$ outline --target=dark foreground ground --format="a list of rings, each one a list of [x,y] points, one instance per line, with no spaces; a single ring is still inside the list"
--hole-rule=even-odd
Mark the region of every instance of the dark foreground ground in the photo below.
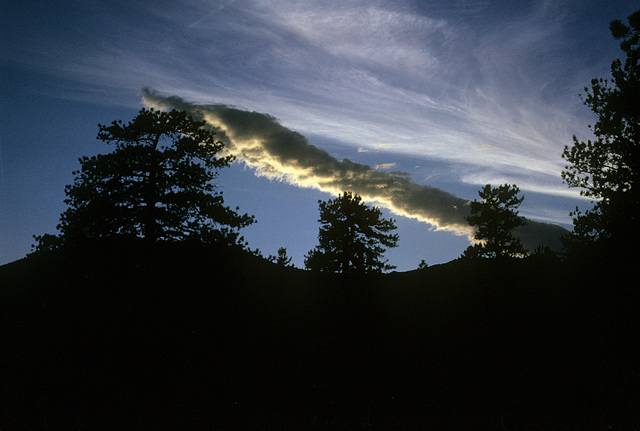
[[[0,268],[0,430],[73,430],[352,429],[512,430],[640,430],[638,281],[611,269],[611,273],[593,268],[569,268],[550,260],[530,259],[498,263],[457,261],[419,271],[373,276],[331,276],[281,268],[250,255],[227,249],[170,246],[149,252],[138,244],[109,245],[73,252],[36,255]]]

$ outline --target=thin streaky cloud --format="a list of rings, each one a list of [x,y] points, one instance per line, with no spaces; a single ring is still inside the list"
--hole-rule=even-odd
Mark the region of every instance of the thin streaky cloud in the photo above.
[[[87,98],[94,87],[102,101],[117,99],[103,96],[105,92],[131,93],[146,85],[205,104],[212,93],[222,103],[269,112],[303,133],[340,139],[344,145],[371,150],[381,140],[392,143],[386,150],[423,159],[480,167],[497,177],[513,167],[532,179],[540,172],[556,178],[555,184],[531,184],[531,190],[561,192],[567,187],[560,181],[562,147],[571,141],[571,135],[584,129],[585,118],[576,116],[577,94],[583,89],[585,72],[564,55],[562,47],[574,42],[567,31],[569,6],[550,2],[531,2],[526,14],[501,15],[481,23],[456,19],[463,8],[487,9],[488,2],[433,2],[418,11],[395,2],[321,2],[275,1],[267,3],[248,0],[213,3],[193,0],[154,8],[140,4],[126,7],[143,13],[144,26],[116,8],[102,18],[104,25],[94,29],[82,28],[84,37],[60,41],[41,34],[29,34],[30,49],[14,51],[13,60],[74,81]],[[95,13],[107,11],[94,2]],[[478,151],[490,147],[495,151]]]

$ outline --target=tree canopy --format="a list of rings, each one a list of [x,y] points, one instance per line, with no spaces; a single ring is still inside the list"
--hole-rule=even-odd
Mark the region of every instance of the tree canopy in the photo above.
[[[277,256],[269,255],[268,260],[280,266],[287,267],[293,267],[292,261],[292,257],[288,256],[287,252],[286,247],[280,247],[277,251]]]
[[[183,112],[175,111],[165,112],[143,108],[131,122],[114,121],[108,126],[100,124],[97,139],[116,146],[111,153],[79,158],[81,169],[74,172],[74,183],[65,187],[67,210],[61,214],[58,241],[64,244],[119,235],[145,238],[150,242],[192,239],[205,243],[222,241],[235,244],[242,241],[237,230],[254,222],[253,216],[242,215],[224,205],[222,193],[217,190],[215,182],[219,169],[229,165],[234,156],[216,157],[223,148],[223,142],[216,141],[214,132],[203,128],[204,122],[195,121]],[[53,243],[51,234],[36,238],[43,248]]]
[[[479,192],[480,201],[474,200],[470,205],[471,215],[466,218],[470,225],[476,227],[476,231],[474,237],[478,242],[469,246],[464,253],[464,257],[485,257],[492,258],[521,256],[527,253],[519,239],[513,236],[512,232],[516,227],[526,224],[523,217],[519,216],[517,209],[525,197],[519,196],[520,190],[516,185],[504,184],[494,188],[488,183]]]
[[[305,265],[308,269],[339,273],[356,272],[365,273],[386,271],[394,268],[383,256],[386,249],[396,247],[398,242],[398,235],[389,233],[396,229],[395,220],[383,218],[381,210],[376,207],[370,207],[364,204],[360,196],[345,192],[336,198],[328,201],[319,201],[320,217],[319,221],[321,225],[318,236],[319,244],[305,256]]]
[[[570,187],[579,187],[583,196],[592,198],[593,207],[583,212],[577,209],[573,212],[574,230],[565,240],[565,245],[570,252],[591,244],[610,251],[626,243],[635,243],[640,237],[640,113],[640,9],[628,17],[629,26],[619,20],[611,21],[610,28],[613,38],[621,40],[620,47],[626,56],[624,63],[619,59],[614,60],[611,66],[611,79],[592,79],[590,88],[585,88],[586,95],[582,100],[596,116],[597,120],[590,128],[594,136],[594,140],[581,141],[574,136],[572,147],[566,146],[562,155],[568,163],[561,176]]]

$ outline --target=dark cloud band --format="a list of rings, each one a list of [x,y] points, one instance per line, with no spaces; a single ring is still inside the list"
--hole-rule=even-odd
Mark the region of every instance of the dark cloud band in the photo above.
[[[309,143],[304,136],[283,126],[273,117],[267,114],[241,110],[225,105],[199,105],[190,103],[176,96],[165,97],[147,87],[143,91],[143,101],[146,105],[159,109],[176,109],[183,110],[216,130],[219,139],[226,143],[226,148],[240,160],[255,170],[258,175],[279,179],[301,187],[308,187],[336,194],[347,190],[361,195],[365,201],[372,202],[389,209],[398,215],[414,218],[432,225],[437,229],[450,231],[456,234],[472,236],[473,230],[464,219],[469,213],[469,201],[437,188],[414,183],[405,176],[393,172],[387,173],[347,159],[340,161],[321,149]],[[518,234],[530,250],[541,244],[550,246],[555,249],[559,248],[559,237],[566,231],[557,225],[528,221],[527,225],[519,229]]]

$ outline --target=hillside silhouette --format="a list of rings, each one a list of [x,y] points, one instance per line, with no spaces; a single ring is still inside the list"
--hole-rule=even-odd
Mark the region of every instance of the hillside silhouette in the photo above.
[[[461,260],[405,273],[359,275],[318,273],[279,266],[236,247],[179,243],[151,246],[141,241],[109,240],[78,248],[37,253],[0,268],[0,311],[2,341],[0,429],[127,429],[485,429],[489,430],[588,429],[637,429],[640,425],[638,353],[638,291],[624,274],[589,271],[542,256],[500,260]]]

